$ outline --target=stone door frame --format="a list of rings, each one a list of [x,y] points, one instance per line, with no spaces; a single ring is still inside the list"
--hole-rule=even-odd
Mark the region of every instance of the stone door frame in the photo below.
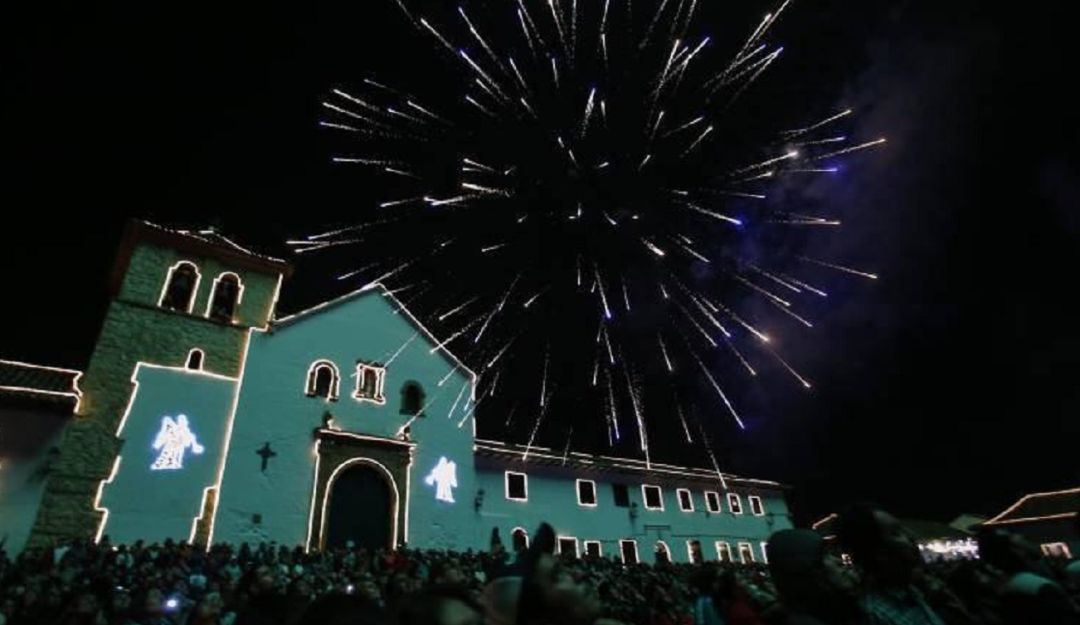
[[[359,465],[372,467],[385,479],[391,495],[390,534],[394,549],[408,543],[408,516],[411,469],[417,443],[330,429],[315,430],[315,443],[316,464],[306,545],[307,551],[324,549],[326,539],[326,515],[334,481],[344,470]]]

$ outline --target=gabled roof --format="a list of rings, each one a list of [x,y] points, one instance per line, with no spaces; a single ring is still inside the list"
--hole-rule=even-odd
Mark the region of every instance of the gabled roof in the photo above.
[[[32,364],[23,362],[0,359],[0,394],[59,402],[78,402],[81,396],[78,381],[82,374],[80,371]]]
[[[435,350],[440,351],[451,361],[453,365],[467,373],[475,385],[478,375],[446,348],[445,343],[434,336],[404,305],[383,283],[373,283],[358,289],[291,315],[273,321],[270,328],[283,328],[305,320],[309,317],[362,297],[373,295],[379,295],[390,302],[391,307],[411,324],[421,334],[431,343]]]
[[[1004,511],[984,524],[988,525],[1000,525],[1077,517],[1080,506],[1080,488],[1074,488],[1065,490],[1027,494]]]

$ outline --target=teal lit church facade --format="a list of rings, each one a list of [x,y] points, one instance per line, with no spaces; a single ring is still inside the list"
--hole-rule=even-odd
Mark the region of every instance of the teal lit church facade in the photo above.
[[[476,438],[475,374],[428,332],[391,293],[376,284],[291,316],[275,317],[276,301],[289,267],[281,261],[259,256],[214,233],[178,232],[139,222],[130,228],[117,267],[117,288],[96,352],[85,373],[79,404],[65,432],[57,471],[49,477],[30,543],[78,535],[121,542],[179,539],[200,543],[273,541],[314,550],[349,543],[381,547],[485,549],[495,528],[507,543],[522,547],[541,520],[554,525],[562,552],[650,562],[656,558],[748,561],[768,558],[763,546],[772,532],[791,526],[781,484],[637,460],[524,447]]]

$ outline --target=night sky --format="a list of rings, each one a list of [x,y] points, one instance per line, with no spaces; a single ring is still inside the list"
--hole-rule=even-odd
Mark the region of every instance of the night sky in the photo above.
[[[774,37],[787,46],[775,93],[810,106],[855,105],[862,111],[858,127],[891,140],[835,197],[846,227],[823,251],[881,273],[881,281],[841,286],[834,307],[811,335],[784,347],[816,383],[812,393],[767,387],[749,407],[757,426],[718,443],[726,470],[790,482],[800,518],[810,520],[854,500],[875,500],[905,516],[946,519],[963,512],[991,514],[1025,492],[1080,485],[1080,340],[1072,294],[1080,261],[1080,181],[1074,157],[1078,126],[1064,50],[1071,39],[1063,9],[1028,3],[999,13],[974,0],[945,3],[797,1]],[[310,233],[322,214],[334,222],[370,203],[346,171],[330,166],[326,135],[317,128],[319,100],[330,88],[368,76],[415,69],[412,35],[390,0],[359,0],[284,7],[251,4],[203,9],[190,5],[34,6],[29,14],[5,15],[2,89],[3,264],[6,278],[0,357],[84,368],[104,313],[107,274],[125,221],[133,216],[181,226],[212,224],[238,239],[275,252],[288,236]],[[338,294],[322,291],[327,268],[302,263],[281,304],[288,311]],[[769,7],[752,1],[731,12],[731,20],[748,25]]]

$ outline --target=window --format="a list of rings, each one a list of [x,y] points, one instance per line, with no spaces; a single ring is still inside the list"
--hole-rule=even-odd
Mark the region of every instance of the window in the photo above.
[[[730,493],[727,496],[729,510],[730,510],[732,514],[739,515],[743,514],[741,498],[738,494]]]
[[[385,373],[385,368],[375,365],[362,363],[358,363],[356,376],[357,380],[357,384],[355,396],[358,400],[371,402],[381,404],[385,403],[383,392]]]
[[[330,361],[323,360],[314,362],[309,368],[305,394],[312,397],[321,397],[331,400],[337,400],[340,386],[340,377],[337,367]]]
[[[762,500],[760,496],[749,496],[749,501],[752,513],[756,516],[764,516],[765,512]]]
[[[755,560],[751,543],[741,542],[738,545],[740,561],[743,563],[753,563]]]
[[[731,547],[729,543],[723,541],[719,541],[715,543],[719,562],[733,562]]]
[[[685,512],[694,512],[694,507],[690,491],[686,489],[677,489],[677,493],[680,509]]]
[[[596,495],[596,486],[594,481],[578,479],[576,482],[578,505],[593,507],[597,506]]]
[[[1041,550],[1044,555],[1048,557],[1057,558],[1072,559],[1072,554],[1067,544],[1063,542],[1058,542],[1056,543],[1045,543],[1041,545]]]
[[[656,541],[654,555],[656,564],[667,564],[671,563],[671,554],[668,545],[663,541]]]
[[[713,491],[705,491],[705,498],[708,512],[713,513],[721,513],[721,508],[720,499],[718,493]]]
[[[557,542],[559,555],[566,557],[572,556],[575,559],[579,557],[578,546],[578,540],[574,537],[567,537],[559,536]]]
[[[200,276],[198,269],[194,264],[185,261],[177,264],[170,268],[159,302],[160,307],[180,312],[190,313],[193,307]]]
[[[646,510],[656,510],[663,511],[664,509],[661,489],[659,486],[647,485],[643,485],[642,488],[644,502]]]
[[[198,371],[203,369],[204,353],[201,349],[195,348],[190,351],[187,358],[185,366],[188,369]]]
[[[628,488],[626,484],[613,483],[612,486],[614,501],[614,505],[617,507],[626,508],[630,506],[630,501]]]
[[[633,540],[624,539],[619,541],[620,545],[620,552],[623,563],[633,565],[637,564],[639,560],[638,557],[637,542]]]
[[[505,474],[505,493],[507,499],[517,501],[528,501],[527,490],[527,474],[507,471]]]
[[[400,414],[411,416],[422,416],[421,412],[424,406],[425,394],[420,383],[413,381],[409,381],[404,384],[401,391],[401,403]]]
[[[517,527],[511,531],[512,546],[515,553],[519,553],[528,549],[529,545],[528,535],[525,529],[520,527]]]
[[[238,275],[229,272],[222,274],[215,279],[206,313],[207,317],[214,320],[229,323],[234,321],[237,307],[240,303],[243,287]]]
[[[587,540],[583,542],[585,550],[585,557],[592,559],[598,559],[602,558],[602,546],[600,541]]]
[[[687,543],[688,557],[690,562],[694,564],[701,564],[703,561],[703,556],[700,541],[696,540],[689,540]]]
[[[762,561],[768,565],[769,560],[768,559],[767,542],[760,542],[760,548],[762,556]]]

